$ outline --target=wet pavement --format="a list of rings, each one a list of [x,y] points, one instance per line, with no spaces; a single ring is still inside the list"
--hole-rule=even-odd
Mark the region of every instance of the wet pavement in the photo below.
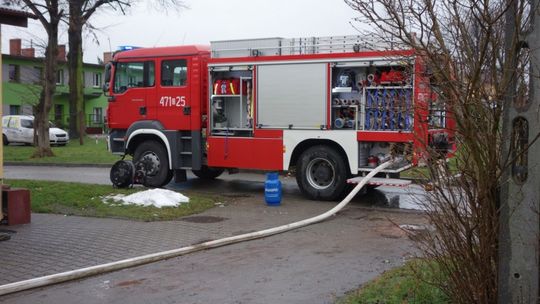
[[[294,231],[258,240],[197,253],[152,264],[72,282],[0,297],[0,302],[11,303],[293,303],[331,303],[345,292],[366,282],[385,270],[402,264],[415,251],[404,233],[396,225],[425,225],[425,219],[420,213],[397,210],[399,206],[405,207],[413,203],[406,190],[393,188],[383,189],[355,198],[348,207],[330,220]],[[234,202],[219,205],[201,214],[175,221],[147,223],[123,220],[90,218],[56,215],[34,214],[30,225],[3,227],[10,230],[11,240],[0,242],[0,255],[2,259],[0,270],[0,285],[11,282],[181,247],[227,236],[231,236],[285,224],[317,215],[333,207],[336,203],[309,201],[301,196],[293,178],[283,176],[283,205],[278,207],[268,207],[263,203],[264,175],[249,173],[225,176],[209,183],[194,178],[183,184],[169,184],[169,188],[180,191],[187,189],[204,192],[212,191],[234,198]],[[96,168],[93,180],[101,179],[108,170]],[[16,178],[10,166],[5,173],[5,178]],[[49,177],[56,175],[49,170]]]
[[[75,281],[0,297],[0,303],[315,303],[332,303],[347,291],[362,285],[387,269],[401,265],[415,252],[411,242],[395,224],[417,225],[424,223],[424,218],[416,213],[367,208],[356,202],[330,220],[282,234],[262,239],[196,253],[155,263]],[[235,235],[291,222],[322,213],[335,204],[326,202],[316,202],[287,198],[281,207],[266,207],[261,195],[241,198],[233,203],[204,212],[202,220],[175,221],[154,223],[146,223],[105,219],[37,215],[33,224],[12,228],[17,231],[8,242],[0,243],[0,256],[4,257],[1,276],[7,281],[24,279],[33,276],[63,271],[196,243],[225,236]]]

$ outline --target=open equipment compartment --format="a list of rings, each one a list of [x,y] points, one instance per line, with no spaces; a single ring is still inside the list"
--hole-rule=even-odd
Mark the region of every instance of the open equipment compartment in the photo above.
[[[358,161],[359,173],[364,174],[370,171],[380,163],[386,161],[392,155],[402,155],[401,160],[397,160],[393,166],[383,170],[386,174],[395,177],[402,171],[412,166],[412,140],[405,142],[391,142],[383,141],[381,136],[388,134],[412,134],[414,121],[413,86],[414,81],[410,63],[404,62],[397,63],[386,60],[365,60],[334,63],[331,70],[332,78],[331,122],[333,130],[353,130],[358,132]],[[374,132],[380,133],[377,140],[369,139],[364,139],[363,134]]]
[[[367,69],[365,66],[367,62],[354,62],[343,64],[335,64],[332,69],[332,94],[331,105],[332,109],[331,114],[332,129],[337,130],[356,130],[361,129],[364,110],[364,100],[363,89],[361,83],[361,79],[365,79]]]
[[[348,62],[334,65],[332,69],[332,129],[339,130],[388,131],[400,131],[411,132],[413,127],[413,97],[412,76],[407,65],[396,66],[384,65],[382,60],[379,64],[375,61],[366,61],[362,62]]]
[[[250,67],[238,66],[240,67],[215,67],[211,68],[210,73],[210,107],[209,115],[210,119],[210,130],[212,135],[220,136],[234,136],[249,137],[253,135],[253,90],[252,71]]]

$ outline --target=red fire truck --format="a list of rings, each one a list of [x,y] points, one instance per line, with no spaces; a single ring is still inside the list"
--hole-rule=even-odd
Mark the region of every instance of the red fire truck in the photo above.
[[[343,195],[349,177],[364,175],[391,155],[399,155],[393,166],[385,170],[385,177],[396,177],[402,171],[422,161],[422,152],[435,133],[444,136],[445,143],[451,141],[452,120],[447,116],[444,104],[430,85],[429,70],[413,51],[373,44],[358,36],[290,39],[276,38],[210,42],[211,46],[188,46],[145,48],[117,52],[106,68],[104,89],[109,97],[107,116],[109,131],[109,148],[113,153],[133,156],[134,171],[144,173],[140,180],[148,186],[159,187],[168,183],[174,175],[176,183],[186,179],[186,169],[201,178],[215,178],[225,170],[249,169],[271,171],[286,171],[294,168],[298,185],[302,192],[311,199],[334,200]],[[110,177],[119,187],[134,182],[124,176],[138,175],[115,165]]]

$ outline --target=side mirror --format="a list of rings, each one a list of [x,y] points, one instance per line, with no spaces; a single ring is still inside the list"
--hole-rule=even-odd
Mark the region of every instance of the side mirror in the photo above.
[[[110,62],[105,65],[104,83],[102,87],[102,89],[105,95],[108,95],[109,89],[110,88],[111,74],[113,64],[114,63]]]

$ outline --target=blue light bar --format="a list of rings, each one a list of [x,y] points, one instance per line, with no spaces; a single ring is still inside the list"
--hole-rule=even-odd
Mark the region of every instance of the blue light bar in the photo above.
[[[140,47],[135,46],[123,45],[124,46],[119,46],[118,49],[119,51],[123,51],[132,50],[140,48]]]

